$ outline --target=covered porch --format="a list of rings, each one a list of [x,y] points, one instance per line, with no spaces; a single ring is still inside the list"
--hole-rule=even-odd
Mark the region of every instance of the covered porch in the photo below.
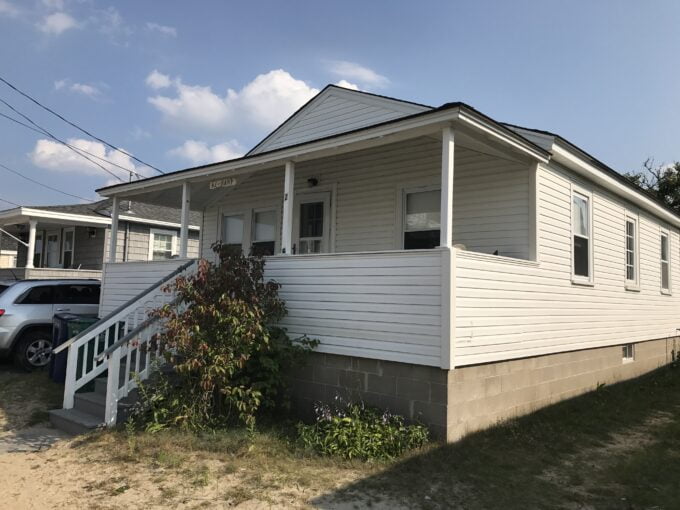
[[[306,335],[321,340],[319,352],[381,359],[451,369],[455,364],[453,350],[456,253],[473,252],[491,260],[536,261],[536,177],[538,165],[548,158],[542,149],[474,112],[451,109],[426,119],[412,118],[322,140],[101,190],[102,195],[113,198],[113,230],[117,229],[118,203],[127,199],[183,209],[178,266],[187,255],[187,219],[191,210],[203,212],[200,253],[203,258],[213,258],[211,244],[220,241],[247,252],[267,256],[267,276],[280,282],[289,313],[282,325],[294,336]],[[104,273],[102,310],[110,310],[106,288],[114,274],[129,281],[149,270],[152,263],[133,265],[107,264]],[[110,260],[116,260],[111,246]]]

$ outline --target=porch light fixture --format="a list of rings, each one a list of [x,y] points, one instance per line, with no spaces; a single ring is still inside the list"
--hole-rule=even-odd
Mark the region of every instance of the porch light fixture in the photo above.
[[[307,179],[307,184],[308,182],[309,187],[313,187],[317,186],[319,182],[317,178],[312,177],[312,178]]]
[[[88,229],[88,237],[92,239],[96,237],[96,228],[90,227]]]

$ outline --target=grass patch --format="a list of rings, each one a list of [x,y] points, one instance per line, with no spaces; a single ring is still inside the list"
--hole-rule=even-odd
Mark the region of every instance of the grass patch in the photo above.
[[[55,383],[49,379],[47,370],[37,370],[29,373],[16,370],[10,366],[0,366],[0,433],[4,431],[16,431],[20,429],[48,421],[48,410],[60,407],[63,399],[63,385]]]
[[[167,469],[168,481],[174,474],[183,482],[179,488],[185,497],[214,482],[228,506],[255,499],[277,506],[327,505],[333,499],[355,505],[436,509],[454,506],[471,509],[582,508],[676,508],[680,494],[680,368],[666,367],[636,380],[599,388],[584,396],[566,401],[473,435],[453,445],[433,444],[395,461],[366,463],[318,456],[297,447],[287,427],[268,427],[250,435],[242,429],[195,435],[168,430],[157,434],[136,433],[134,461],[126,450],[128,438],[123,431],[103,432],[83,448],[100,448],[108,461],[124,464],[134,462]],[[170,502],[178,495],[161,489],[164,501]]]

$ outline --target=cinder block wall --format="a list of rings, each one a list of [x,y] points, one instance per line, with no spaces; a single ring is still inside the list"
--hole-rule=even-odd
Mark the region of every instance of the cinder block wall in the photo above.
[[[309,418],[313,418],[313,404],[320,401],[331,402],[338,396],[383,408],[428,425],[436,437],[452,442],[469,433],[527,413],[550,404],[576,396],[596,388],[598,384],[609,384],[641,375],[670,362],[673,351],[678,352],[680,337],[635,343],[635,360],[623,363],[621,346],[606,347],[463,367],[448,371],[433,367],[347,356],[317,353],[311,355],[306,366],[291,375],[294,405],[300,413]]]

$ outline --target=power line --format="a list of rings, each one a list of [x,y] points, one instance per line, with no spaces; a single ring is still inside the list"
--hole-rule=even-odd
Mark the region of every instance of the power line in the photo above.
[[[82,152],[99,160],[133,174],[139,177],[145,177],[140,174],[123,166],[78,147],[73,146],[67,142],[61,141],[60,143],[73,150]],[[49,136],[43,131],[20,121],[10,116],[0,112],[0,117],[2,117],[28,129],[40,134]]]
[[[0,163],[0,168],[4,168],[3,169],[17,175],[22,178],[50,190],[72,197],[90,202],[94,202],[94,200],[89,199],[76,195],[63,191],[45,184],[26,176],[19,172]]]
[[[21,207],[20,205],[14,202],[1,198],[0,197],[0,201],[5,202],[11,205],[18,206],[16,207]]]
[[[1,98],[0,97],[0,101],[13,111],[32,124],[42,131],[46,135],[63,144],[68,146],[64,141],[58,138],[44,128],[39,125],[26,115],[22,113],[15,108],[10,104]],[[84,158],[122,182],[126,182],[125,181],[99,163],[93,160],[89,157],[84,154],[80,153],[75,147],[69,146],[75,153]]]
[[[68,124],[100,142],[115,150],[124,154],[138,162],[155,170],[161,174],[166,173],[156,167],[136,157],[124,150],[119,148],[100,138],[69,120],[53,110],[38,101],[28,94],[24,92],[0,76],[0,80],[15,91],[31,101],[35,104],[57,117]]]

